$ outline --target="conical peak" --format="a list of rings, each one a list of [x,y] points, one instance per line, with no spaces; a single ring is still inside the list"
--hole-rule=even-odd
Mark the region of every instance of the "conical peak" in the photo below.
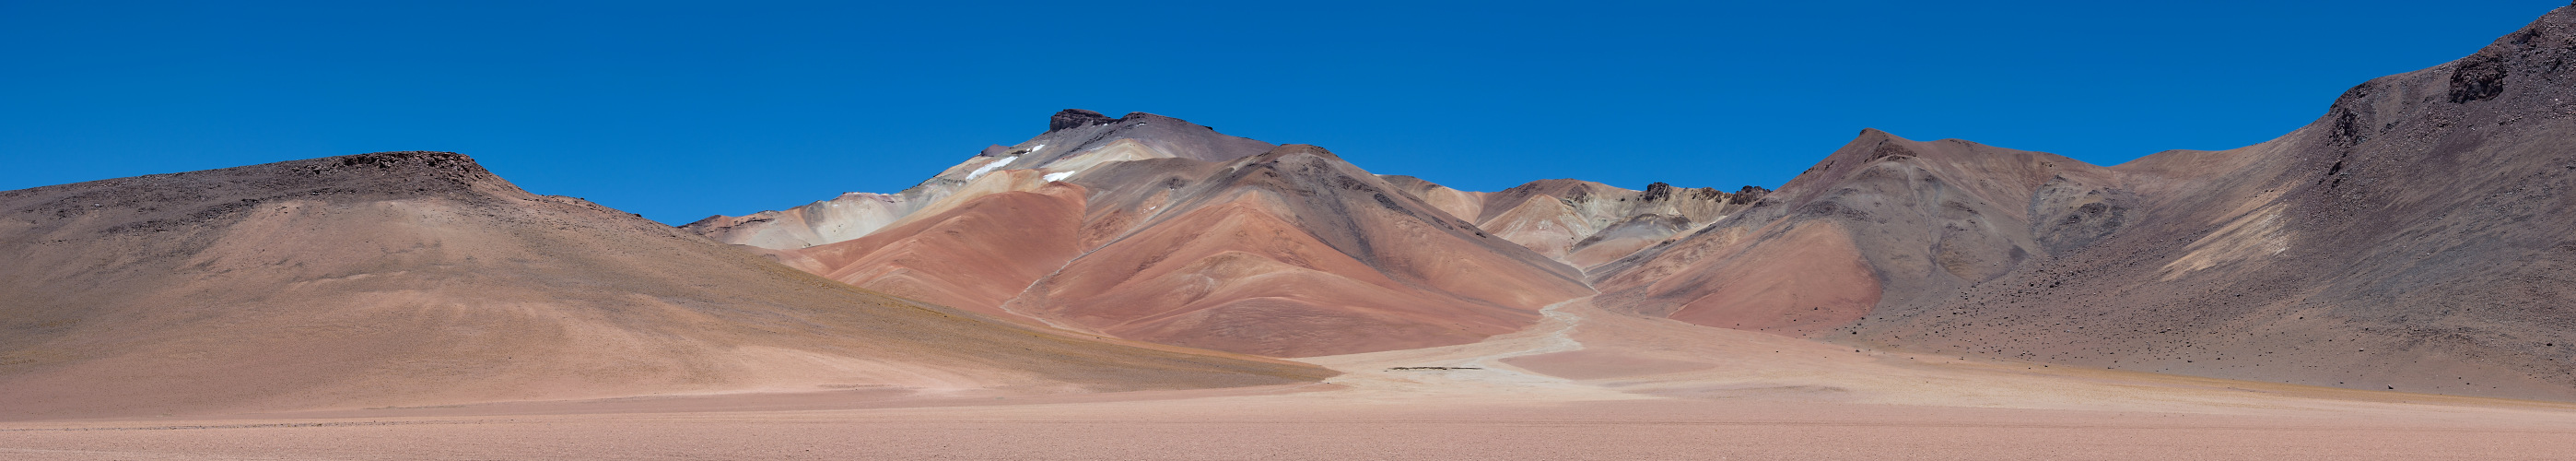
[[[1856,136],[1853,142],[1874,142],[1888,140],[1897,140],[1902,141],[1906,139],[1876,128],[1863,128]]]
[[[1946,144],[1974,148],[1982,147],[1989,148],[1993,147],[1977,142],[1954,138],[1944,138],[1928,141],[1917,141],[1874,128],[1865,128],[1856,135],[1854,139],[1847,143],[1844,149],[1848,150],[1854,147],[1871,147],[1892,144],[1904,145],[1908,149],[1941,144]]]
[[[1859,156],[1863,161],[1894,157],[1912,157],[1920,156],[1909,147],[1916,142],[1874,128],[1865,128],[1834,155],[1828,157],[1829,162],[1831,157],[1850,156]]]
[[[2056,163],[2091,164],[2054,154],[1998,147],[1962,139],[1946,138],[1929,141],[1915,141],[1876,129],[1864,129],[1850,142],[1820,163],[1832,163],[1839,158],[1856,157],[1863,162],[1891,158],[1902,159],[1927,156],[1932,158],[1960,161],[2003,155],[2038,155]]]
[[[1496,193],[1541,193],[1560,194],[1570,190],[1588,190],[1596,187],[1601,188],[1625,190],[1617,187],[1590,181],[1567,178],[1534,180]]]
[[[1269,152],[1262,155],[1262,157],[1275,158],[1301,154],[1313,155],[1326,158],[1339,159],[1337,155],[1322,147],[1308,144],[1286,144],[1273,149]]]

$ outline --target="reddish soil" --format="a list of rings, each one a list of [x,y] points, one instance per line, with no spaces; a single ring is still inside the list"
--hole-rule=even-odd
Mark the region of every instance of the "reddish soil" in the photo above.
[[[1096,185],[1086,236],[1104,243],[1069,263],[1010,302],[1011,311],[1050,318],[1057,325],[1130,339],[1271,356],[1294,357],[1411,348],[1470,342],[1530,324],[1539,306],[1590,293],[1576,280],[1575,271],[1510,243],[1476,232],[1474,227],[1418,201],[1317,147],[1293,145],[1217,167],[1183,160],[1127,162],[1104,167],[1077,180]]]
[[[1047,393],[1264,385],[1315,380],[1330,372],[1306,366],[1204,351],[1137,348],[1035,329],[839,284],[646,220],[575,199],[529,195],[456,154],[379,153],[0,192],[0,274],[0,350],[0,419],[176,414],[297,409],[443,405],[473,402],[805,390],[854,386]]]
[[[998,317],[1019,318],[999,308],[1003,302],[1082,252],[1075,239],[1082,224],[1083,188],[1058,182],[1029,192],[1004,192],[970,198],[961,205],[922,216],[906,217],[902,223],[857,239],[802,249],[779,251],[782,260],[804,262],[824,277],[865,288]]]
[[[1657,283],[1703,294],[1668,315],[1672,319],[1709,326],[1800,334],[1811,333],[1850,323],[1869,313],[1881,296],[1877,279],[1850,241],[1852,237],[1830,222],[1792,228],[1772,244],[1761,246],[1734,257],[1709,261],[1714,265],[1707,278],[1677,277]]]

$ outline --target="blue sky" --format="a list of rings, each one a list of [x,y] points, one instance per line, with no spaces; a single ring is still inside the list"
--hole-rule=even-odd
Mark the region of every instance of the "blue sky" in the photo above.
[[[2339,92],[2367,79],[2455,60],[2565,2],[2554,0],[2423,2],[1401,2],[1277,2],[1263,7],[1211,2],[878,3],[642,2],[518,4],[465,2],[0,2],[0,190],[385,150],[462,151],[532,192],[582,197],[669,223],[797,205],[848,191],[899,191],[990,144],[1013,144],[1044,131],[1046,116],[1063,107],[1170,115],[1267,142],[1320,144],[1379,174],[1409,174],[1468,190],[1496,190],[1533,179],[1572,177],[1634,188],[1656,180],[1691,187],[1777,186],[1868,126],[1915,139],[1957,138],[2114,164],[2165,149],[2226,149],[2268,140],[2315,119]]]

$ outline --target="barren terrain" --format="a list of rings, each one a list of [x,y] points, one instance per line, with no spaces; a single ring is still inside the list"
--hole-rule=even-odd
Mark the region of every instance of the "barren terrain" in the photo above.
[[[882,390],[513,403],[201,417],[0,423],[0,453],[15,459],[1115,459],[2254,459],[2556,459],[2576,448],[2576,405],[2284,385],[1853,350],[1789,337],[1608,313],[1580,299],[1547,307],[1545,320],[1529,329],[1473,344],[1305,359],[1346,372],[1326,383],[1226,389],[1039,396],[998,393],[931,395]]]
[[[0,296],[0,420],[367,407],[870,387],[963,391],[1077,392],[1220,387],[1311,382],[1331,372],[1293,363],[1153,345],[1133,345],[1014,324],[839,284],[627,214],[571,198],[527,194],[460,154],[393,151],[0,192]]]
[[[1239,139],[1171,117],[1064,110],[1027,143],[990,147],[898,194],[853,193],[803,206],[670,227],[572,197],[531,195],[453,152],[385,152],[0,192],[0,459],[2236,459],[2567,459],[2576,442],[2576,176],[2575,7],[2560,9],[2461,60],[2354,86],[2313,123],[2273,141],[2226,151],[2168,151],[2112,167],[1959,140],[1915,141],[1870,129],[1779,189],[1618,188],[1579,180],[1544,180],[1489,194],[1368,172],[1321,147]]]

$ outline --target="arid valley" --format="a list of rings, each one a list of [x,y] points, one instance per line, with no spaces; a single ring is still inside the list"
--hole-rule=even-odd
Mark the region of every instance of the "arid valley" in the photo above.
[[[466,152],[380,152],[0,190],[0,459],[2565,459],[2576,455],[2576,67],[2576,7],[2561,7],[2455,61],[2353,85],[2307,125],[2268,141],[2227,150],[2169,150],[2113,165],[1956,139],[1916,140],[1868,127],[1783,184],[1717,188],[1545,179],[1485,192],[1367,168],[1323,146],[1246,139],[1169,115],[1064,109],[1024,142],[955,151],[914,187],[763,204],[677,226],[580,198],[532,193]]]

